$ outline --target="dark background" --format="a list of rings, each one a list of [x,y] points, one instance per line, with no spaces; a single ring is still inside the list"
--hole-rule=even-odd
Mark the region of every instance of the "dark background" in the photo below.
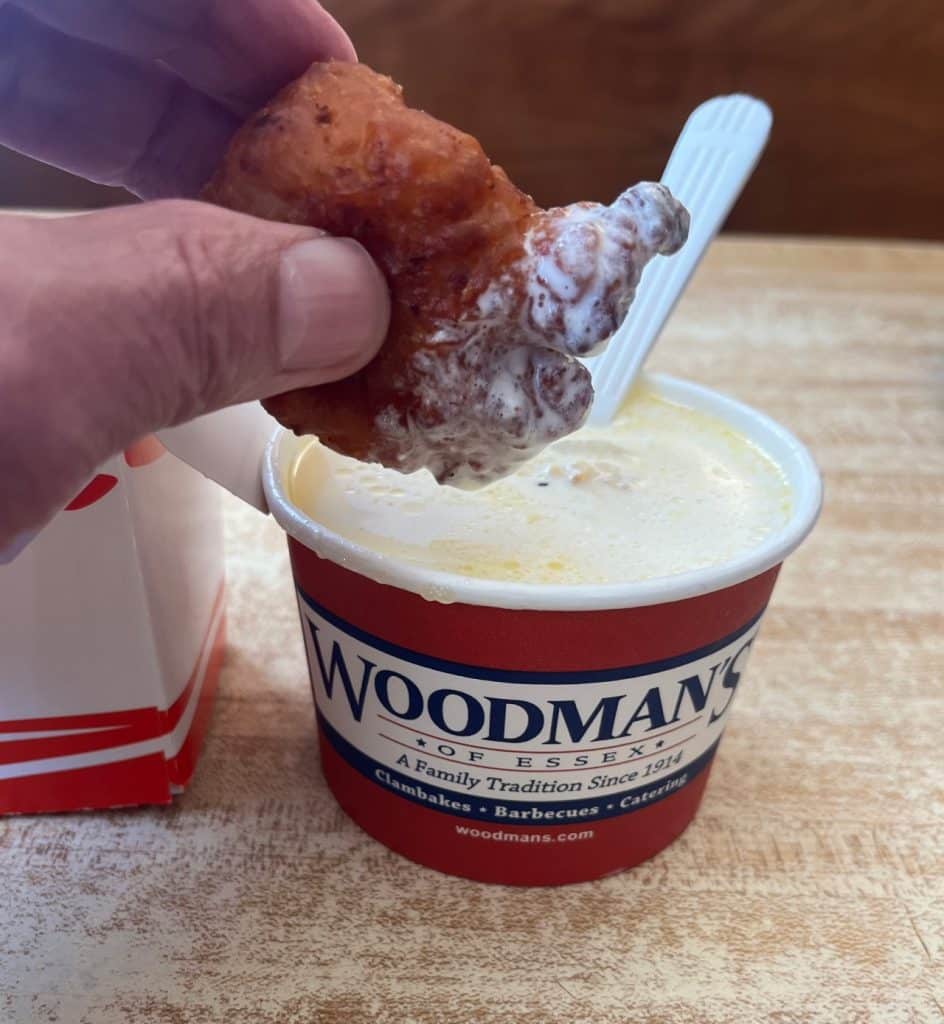
[[[544,205],[583,199],[607,200],[636,179],[658,178],[685,117],[699,102],[715,94],[744,90],[768,101],[774,112],[774,128],[769,148],[727,225],[735,230],[802,234],[944,239],[944,0],[365,0],[328,0],[326,5],[348,29],[363,60],[401,81],[411,102],[477,135],[492,158]],[[0,148],[0,205],[74,207],[107,205],[128,199],[121,191],[93,186]]]

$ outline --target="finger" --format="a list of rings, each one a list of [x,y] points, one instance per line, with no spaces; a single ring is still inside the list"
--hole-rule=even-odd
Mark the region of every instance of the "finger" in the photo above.
[[[124,186],[141,196],[195,195],[216,166],[239,122],[232,114],[156,65],[149,66],[91,44],[71,39],[40,24],[14,8],[2,7],[0,11],[0,143],[98,182]]]
[[[307,228],[261,221],[203,204],[182,201],[145,204],[76,217],[52,219],[0,216],[0,438],[0,478],[4,483],[4,501],[0,503],[0,548],[18,532],[32,528],[63,506],[104,460],[142,435],[230,404],[338,379],[355,371],[373,356],[385,335],[389,311],[386,285],[367,253],[352,241],[327,237]]]
[[[315,0],[103,0],[13,0],[17,4],[56,30],[145,62],[161,61],[195,89],[215,98],[240,118],[253,111],[318,59],[356,60],[352,44],[338,23]]]

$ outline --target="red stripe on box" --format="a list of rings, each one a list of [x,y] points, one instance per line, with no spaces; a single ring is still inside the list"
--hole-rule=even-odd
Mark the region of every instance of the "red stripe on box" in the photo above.
[[[128,760],[0,781],[0,814],[21,813],[43,813],[150,804],[165,804],[170,802],[171,796],[167,781],[166,762],[160,752]]]
[[[110,712],[0,721],[0,733],[10,733],[60,730],[64,731],[97,728],[132,728],[147,720],[156,712],[156,708],[136,708]]]
[[[190,728],[182,746],[176,756],[167,762],[167,770],[170,783],[176,786],[185,786],[192,777],[208,726],[214,703],[221,669],[225,653],[226,623],[225,613],[221,618],[214,640],[198,700],[197,708]]]
[[[407,858],[444,872],[481,881],[515,885],[553,885],[592,880],[622,871],[655,855],[683,832],[697,810],[710,774],[710,766],[680,789],[649,807],[601,821],[584,820],[563,826],[521,826],[486,823],[419,806],[387,791],[347,764],[319,729],[323,773],[340,806],[368,834]],[[537,834],[551,836],[550,842],[541,843],[481,837],[483,833],[531,837]],[[576,837],[590,830],[593,838]]]
[[[98,474],[66,505],[64,511],[77,511],[85,508],[95,503],[111,491],[118,483],[118,478],[111,474]]]
[[[202,644],[193,670],[184,689],[175,701],[165,713],[165,725],[162,732],[168,732],[175,728],[183,715],[196,682],[199,666],[208,645],[212,645],[209,660],[213,659],[225,636],[225,627],[223,618],[221,618],[215,635],[210,636],[210,629],[223,601],[225,585],[221,584],[211,610],[208,629]],[[209,673],[209,663],[206,671]]]
[[[153,738],[164,733],[163,714],[155,708],[141,710],[149,713],[140,716],[132,726],[112,727],[95,731],[23,740],[0,741],[0,765],[12,764],[41,759],[80,754],[117,747]],[[43,722],[36,731],[51,731],[51,727]]]
[[[15,740],[0,744],[0,765],[51,757],[91,753],[169,734],[179,724],[195,686],[200,685],[194,717],[179,752],[169,760],[160,752],[113,762],[0,780],[0,813],[39,813],[171,802],[171,786],[184,786],[192,777],[212,709],[225,650],[225,614],[221,615],[214,631],[209,632],[224,596],[222,584],[213,605],[207,635],[183,692],[166,712],[148,708],[88,715],[0,722],[0,730],[9,732],[108,727],[102,732],[37,740]],[[198,672],[209,644],[210,648],[201,682]],[[11,750],[21,756],[9,756]]]
[[[46,758],[80,754],[117,747],[166,735],[176,727],[185,711],[196,684],[200,665],[209,642],[213,644],[210,659],[221,653],[225,632],[222,619],[214,637],[205,637],[193,669],[181,694],[166,711],[151,707],[88,715],[25,719],[0,723],[0,733],[59,731],[71,734],[34,739],[0,741],[0,765],[18,763]],[[210,615],[211,627],[223,599],[223,588],[221,584]],[[97,730],[85,732],[79,730]]]
[[[771,594],[780,566],[725,590],[724,601],[712,593],[682,601],[636,608],[582,612],[519,611],[461,604],[439,604],[398,588],[383,586],[320,557],[290,538],[289,545],[297,585],[331,612],[379,638],[423,654],[473,666],[553,672],[599,670],[651,662],[696,650],[736,631],[763,610]]]

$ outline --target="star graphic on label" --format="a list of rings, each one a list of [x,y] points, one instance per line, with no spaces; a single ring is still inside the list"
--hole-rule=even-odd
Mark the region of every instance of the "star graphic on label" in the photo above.
[[[608,803],[606,806],[607,809],[613,809],[615,805],[611,803]]]
[[[421,737],[417,737],[416,741],[417,745],[421,747],[425,747],[427,745],[426,744],[425,740]]]
[[[479,813],[483,813],[487,812],[487,808],[484,806],[480,806],[479,809]]]
[[[655,744],[656,748],[660,748],[663,746],[664,742],[662,739]]]

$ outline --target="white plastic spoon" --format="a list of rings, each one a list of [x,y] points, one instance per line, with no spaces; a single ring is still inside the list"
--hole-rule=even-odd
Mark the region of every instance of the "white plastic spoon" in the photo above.
[[[653,259],[643,272],[636,300],[603,354],[584,360],[592,374],[595,396],[588,422],[599,427],[610,422],[623,401],[698,263],[742,190],[764,149],[772,123],[772,113],[765,103],[746,95],[718,96],[700,105],[689,117],[677,141],[661,180],[688,210],[691,216],[689,239],[674,257]]]

